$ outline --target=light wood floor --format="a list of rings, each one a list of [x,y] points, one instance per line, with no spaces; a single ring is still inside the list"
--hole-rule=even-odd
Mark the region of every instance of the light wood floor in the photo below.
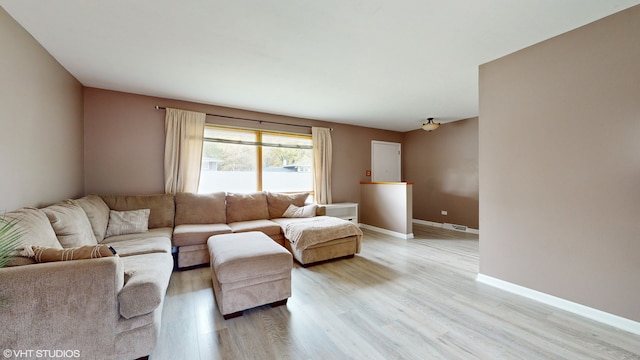
[[[415,239],[404,240],[365,230],[361,254],[352,259],[340,260],[306,268],[295,265],[292,272],[292,295],[287,305],[275,308],[267,306],[245,311],[243,316],[225,321],[216,308],[212,290],[209,267],[173,273],[165,302],[160,339],[151,359],[445,359],[640,359],[640,337],[491,287],[475,281],[478,268],[478,241],[476,235],[417,225],[414,229]]]

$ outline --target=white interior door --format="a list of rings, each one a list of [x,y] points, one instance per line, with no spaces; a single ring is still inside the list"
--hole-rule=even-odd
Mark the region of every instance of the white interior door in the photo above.
[[[372,182],[397,182],[401,181],[401,143],[396,143],[372,140]]]

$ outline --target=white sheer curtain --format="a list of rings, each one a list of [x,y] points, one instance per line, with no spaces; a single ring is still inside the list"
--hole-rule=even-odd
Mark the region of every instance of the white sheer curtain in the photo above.
[[[314,192],[315,202],[319,204],[332,204],[331,191],[331,175],[332,153],[331,130],[327,128],[312,127],[313,160],[314,188]]]
[[[166,138],[165,143],[164,171],[165,175],[165,192],[174,194],[178,192],[197,192],[198,188],[201,168],[204,128],[206,114],[178,109],[166,108],[165,127]]]

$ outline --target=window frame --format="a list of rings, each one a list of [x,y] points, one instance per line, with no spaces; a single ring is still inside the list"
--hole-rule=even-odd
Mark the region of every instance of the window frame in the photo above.
[[[256,147],[256,163],[257,191],[259,192],[263,191],[263,146],[270,147],[271,144],[264,145],[262,142],[263,135],[286,136],[284,137],[303,138],[312,141],[312,135],[287,132],[283,132],[272,130],[267,130],[235,127],[210,124],[205,124],[205,129],[218,129],[226,131],[235,131],[255,134],[255,143],[245,142],[240,141],[234,142],[216,141],[216,138],[204,137],[202,142],[227,143],[232,143]],[[293,193],[308,192],[312,198],[314,193],[313,190],[314,186],[313,182],[315,178],[313,175],[313,166],[311,166],[311,174],[312,178],[311,189],[307,190],[291,191],[285,191],[280,193]],[[296,147],[302,149],[309,149],[313,151],[312,144],[308,147]],[[291,146],[291,148],[297,148],[292,146]]]

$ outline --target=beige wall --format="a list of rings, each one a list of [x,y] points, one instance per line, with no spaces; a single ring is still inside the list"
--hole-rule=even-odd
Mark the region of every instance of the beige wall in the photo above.
[[[12,210],[24,206],[42,206],[66,198],[80,196],[83,191],[83,146],[82,85],[73,77],[17,23],[0,6],[0,110],[0,149],[2,167],[0,178],[0,212]]]
[[[163,192],[164,111],[154,110],[156,105],[180,108],[224,115],[304,125],[333,127],[332,137],[334,154],[333,163],[333,202],[360,202],[360,182],[372,180],[365,174],[371,167],[371,140],[403,143],[403,180],[415,182],[414,191],[414,218],[439,222],[448,222],[478,228],[478,205],[477,118],[460,121],[444,125],[435,132],[429,133],[420,130],[404,133],[282,116],[180,101],[85,87],[85,193],[154,193]],[[221,118],[207,117],[207,121],[230,125],[268,128],[286,131],[308,132],[308,130],[294,127],[277,127]],[[440,209],[449,211],[448,217],[441,217]],[[434,157],[424,158],[426,153],[438,154]]]
[[[640,322],[640,257],[640,62],[640,5],[630,9],[481,66],[480,71],[480,227],[480,273]]]
[[[172,107],[223,115],[295,124],[332,127],[333,156],[333,202],[359,202],[360,198],[359,182],[370,180],[365,175],[365,171],[370,168],[370,148],[371,140],[379,140],[401,142],[402,133],[260,113],[228,108],[131,94],[92,88],[86,88],[84,92],[85,100],[85,189],[86,193],[138,194],[163,192],[164,121],[165,111],[155,110],[154,106]],[[310,133],[309,129],[293,127],[282,127],[211,117],[207,117],[207,121],[222,124]]]
[[[413,206],[413,184],[407,183],[381,183],[361,183],[360,222],[377,228],[384,229],[408,236],[413,234],[412,212]]]
[[[84,88],[85,105],[84,110],[84,144],[85,192],[104,194],[147,194],[164,192],[163,173],[164,138],[164,111],[155,110],[154,106],[159,102],[154,98],[92,88]]]
[[[330,125],[335,129],[332,134],[333,148],[334,153],[333,160],[333,198],[334,202],[350,201],[353,202],[360,202],[360,181],[371,181],[371,177],[366,175],[366,171],[371,169],[371,141],[374,140],[402,143],[402,133],[369,128],[334,124]],[[359,211],[364,210],[360,206]]]
[[[429,132],[419,129],[404,134],[403,155],[403,164],[405,179],[414,183],[414,206],[413,215],[415,219],[443,223],[450,223],[464,225],[474,229],[478,229],[478,193],[478,118],[472,118],[441,125],[437,130]],[[441,210],[446,210],[449,214],[441,216]]]

